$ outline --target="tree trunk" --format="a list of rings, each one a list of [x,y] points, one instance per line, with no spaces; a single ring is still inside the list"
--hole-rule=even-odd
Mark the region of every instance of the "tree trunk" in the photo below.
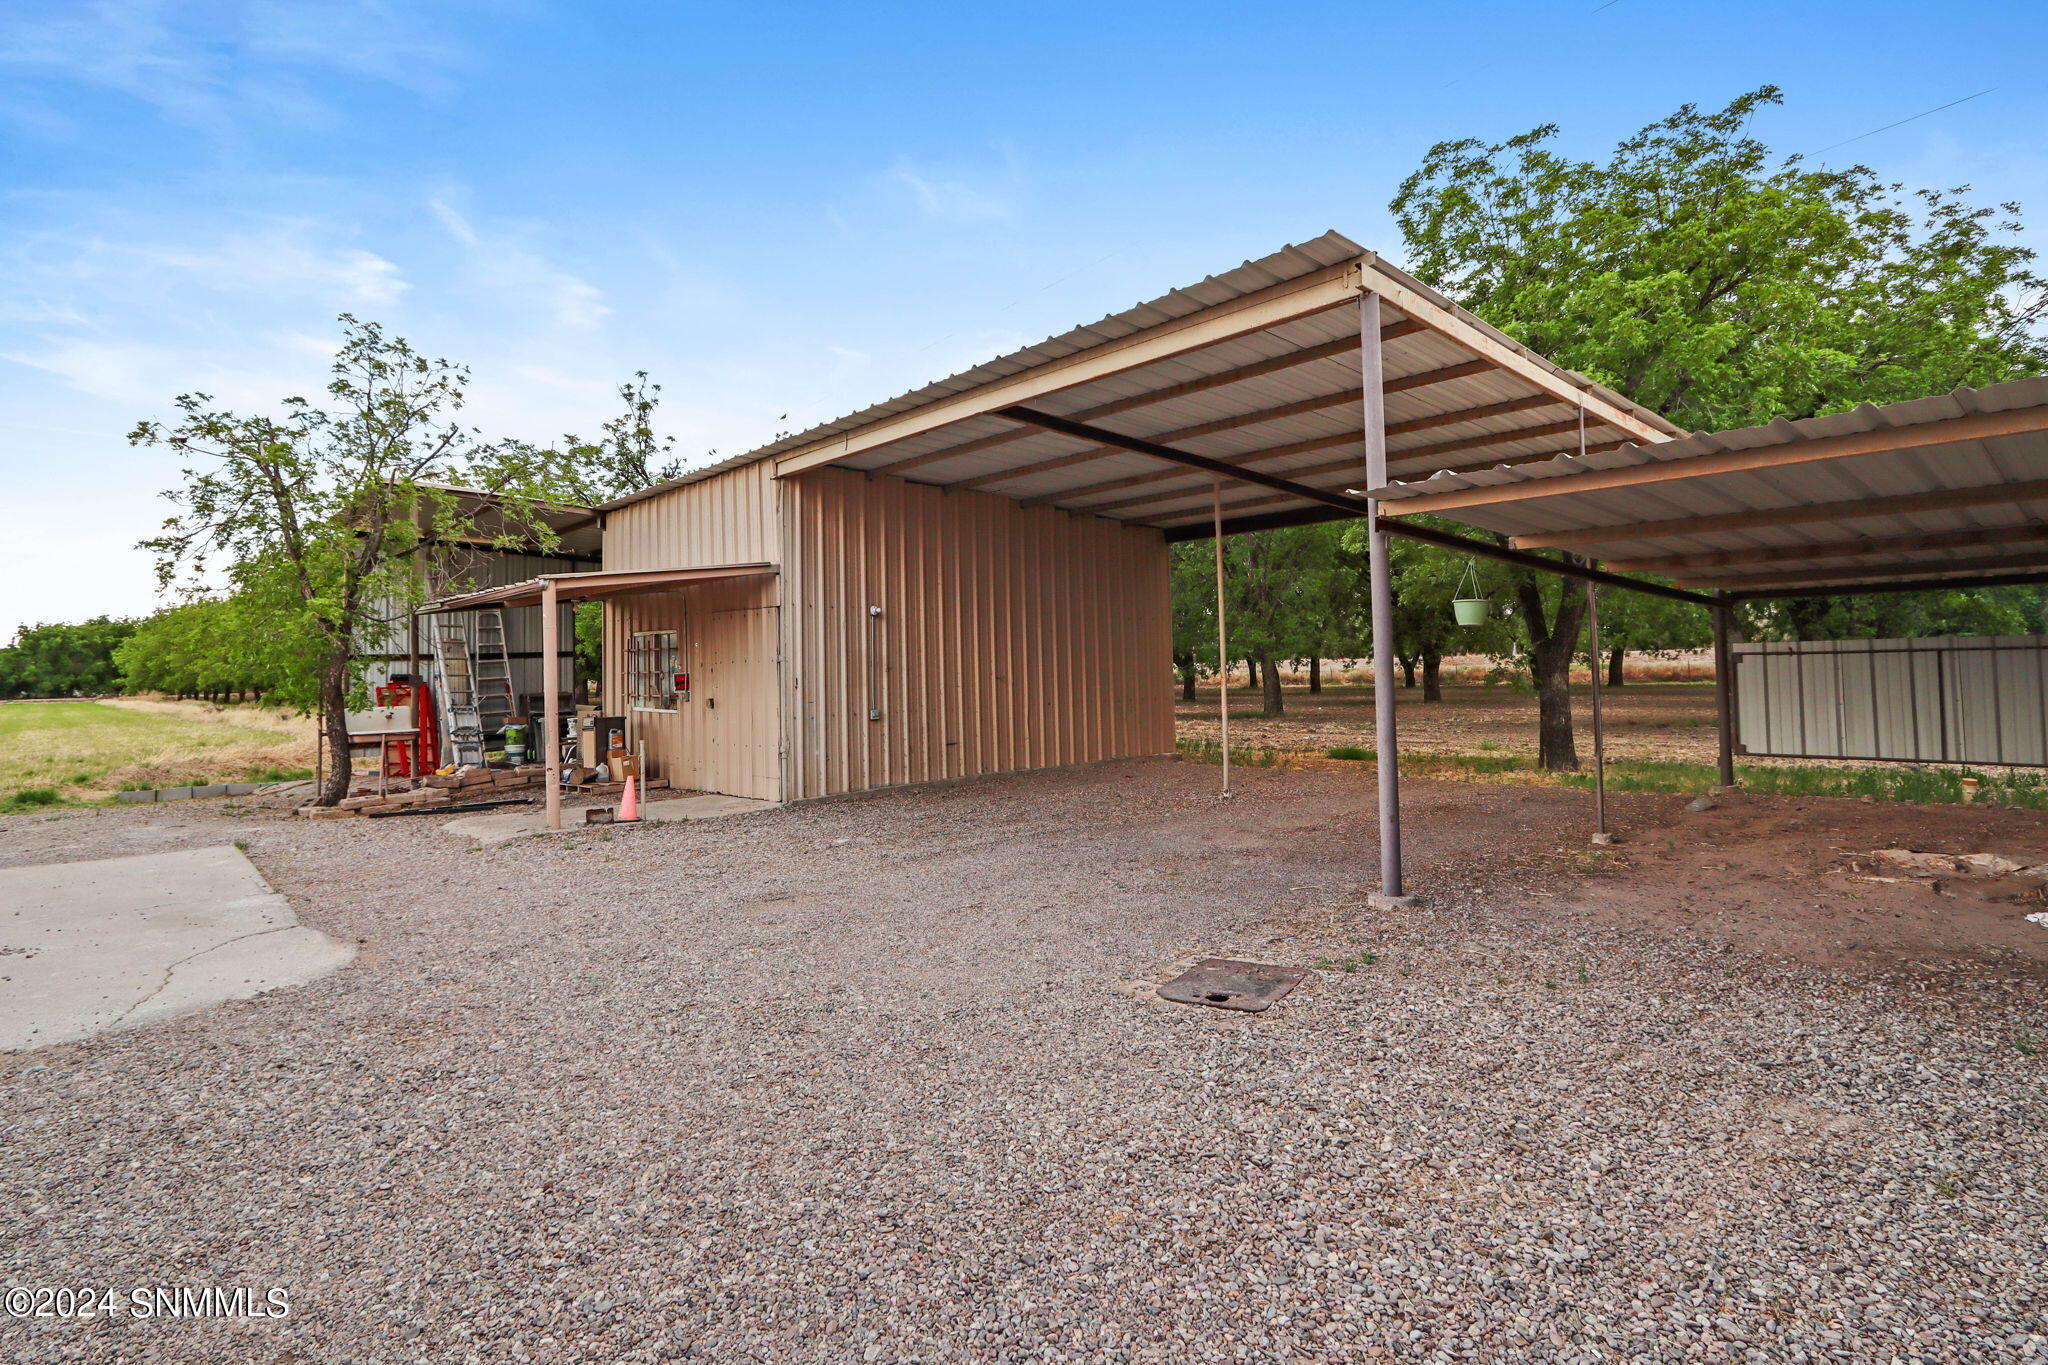
[[[1281,690],[1278,671],[1269,655],[1262,654],[1258,659],[1263,687],[1262,699],[1263,705],[1262,714],[1267,717],[1278,717],[1284,713],[1284,700]]]
[[[1569,674],[1575,652],[1575,640],[1568,636],[1562,639],[1546,639],[1531,647],[1530,658],[1539,703],[1539,768],[1555,771],[1576,771],[1580,766],[1575,746]]]
[[[1415,687],[1417,682],[1417,659],[1411,655],[1397,655],[1397,661],[1403,673],[1403,687],[1411,689]]]
[[[1247,688],[1257,688],[1260,683],[1260,676],[1258,662],[1250,656],[1244,660],[1247,674]]]
[[[1423,654],[1422,671],[1423,702],[1442,702],[1441,677],[1442,656],[1434,651]]]
[[[1310,695],[1320,695],[1322,688],[1321,661],[1319,652],[1308,659],[1308,691]]]
[[[1191,655],[1177,661],[1180,676],[1182,701],[1191,702],[1196,701],[1196,686],[1197,678],[1195,661]]]
[[[1606,686],[1619,687],[1625,683],[1625,650],[1618,646],[1609,652]]]
[[[337,649],[323,665],[320,698],[324,735],[330,766],[324,777],[323,786],[313,804],[332,807],[347,796],[351,778],[347,737],[347,654]]]

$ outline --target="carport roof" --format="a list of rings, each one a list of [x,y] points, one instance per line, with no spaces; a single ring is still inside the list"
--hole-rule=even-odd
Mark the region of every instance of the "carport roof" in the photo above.
[[[1507,458],[1545,458],[1577,445],[1581,412],[1595,450],[1677,436],[1678,428],[1590,380],[1550,363],[1334,231],[898,397],[605,505],[610,510],[742,465],[773,459],[779,478],[829,465],[1002,496],[1184,533],[1208,523],[1212,474],[1102,439],[1147,443],[1335,494],[1363,479],[1365,464],[1358,300],[1367,290],[1379,296],[1389,466],[1395,473],[1490,465]],[[1351,514],[1267,485],[1228,479],[1223,501],[1227,530]]]
[[[1550,460],[1452,472],[1371,490],[1388,518],[1434,513],[1511,537],[1515,549],[1564,548],[1602,561],[1608,571],[1668,574],[1684,586],[1750,596],[1841,592],[1883,587],[2028,581],[2048,575],[2048,378],[2031,378],[1826,416],[1564,456]]]

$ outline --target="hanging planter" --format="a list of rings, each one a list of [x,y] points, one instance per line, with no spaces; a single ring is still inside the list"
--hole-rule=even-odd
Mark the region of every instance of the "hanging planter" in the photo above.
[[[1452,601],[1455,622],[1461,627],[1476,627],[1484,624],[1490,619],[1493,605],[1489,599],[1479,594],[1479,587],[1475,567],[1468,562],[1457,590],[1459,594]]]

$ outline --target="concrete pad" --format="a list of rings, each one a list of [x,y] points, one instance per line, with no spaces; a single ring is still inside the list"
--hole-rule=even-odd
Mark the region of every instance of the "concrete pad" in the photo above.
[[[642,822],[687,821],[772,809],[779,803],[711,793],[641,803]],[[555,833],[547,829],[545,808],[469,816],[450,821],[441,828],[447,832],[472,837],[482,846],[492,846],[531,835]],[[581,807],[564,809],[562,834],[616,828],[612,826],[585,826]]]
[[[311,981],[352,961],[356,948],[299,924],[287,899],[271,890],[240,849],[222,846],[91,861],[0,869],[0,1024],[0,1050],[15,1051],[84,1039],[112,1029],[132,1027]]]

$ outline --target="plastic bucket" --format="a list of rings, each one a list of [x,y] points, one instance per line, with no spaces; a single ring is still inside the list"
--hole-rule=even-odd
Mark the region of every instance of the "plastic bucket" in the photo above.
[[[1490,619],[1491,603],[1488,598],[1459,598],[1452,602],[1456,623],[1464,628],[1482,625]]]

